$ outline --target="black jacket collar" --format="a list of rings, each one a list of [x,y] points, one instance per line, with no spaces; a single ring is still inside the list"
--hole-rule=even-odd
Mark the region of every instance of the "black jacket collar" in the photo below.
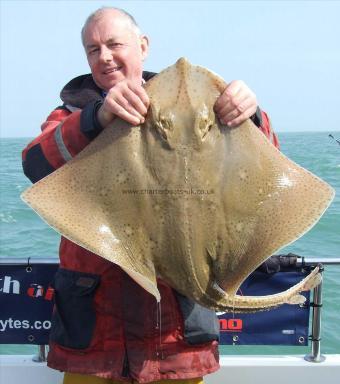
[[[69,105],[83,109],[87,104],[93,101],[103,99],[102,91],[96,84],[93,79],[92,74],[85,74],[77,77],[73,79],[65,85],[60,94],[61,100],[65,103],[63,104]],[[153,77],[156,73],[153,72],[143,71],[143,78],[146,82]]]

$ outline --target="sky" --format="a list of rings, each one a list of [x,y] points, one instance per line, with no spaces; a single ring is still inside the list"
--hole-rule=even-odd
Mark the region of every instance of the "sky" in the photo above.
[[[274,129],[279,132],[304,131],[318,131],[329,132],[340,131],[340,1],[138,1],[87,1],[1,0],[1,62],[0,137],[36,137],[40,131],[40,125],[51,111],[60,104],[59,94],[62,87],[75,76],[90,72],[80,40],[80,31],[88,15],[101,6],[113,6],[123,8],[133,15],[150,41],[150,52],[144,69],[159,72],[183,56],[188,58],[192,63],[207,67],[221,76],[228,82],[241,79],[256,93],[260,107],[270,115]]]

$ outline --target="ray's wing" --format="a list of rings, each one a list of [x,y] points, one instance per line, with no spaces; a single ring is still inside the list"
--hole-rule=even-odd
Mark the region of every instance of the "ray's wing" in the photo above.
[[[255,128],[251,121],[247,121],[237,128],[226,133],[225,139],[230,149],[225,152],[225,167],[222,178],[223,207],[225,220],[224,242],[223,246],[225,254],[220,257],[217,279],[224,290],[230,295],[234,295],[242,282],[251,272],[271,255],[283,247],[291,243],[300,237],[316,223],[327,208],[334,196],[334,190],[326,183],[285,156],[271,144],[259,130]]]
[[[145,289],[160,300],[151,250],[152,245],[149,240],[140,212],[142,206],[147,215],[148,204],[146,200],[147,196],[140,193],[141,178],[147,182],[142,163],[138,155],[140,143],[140,127],[130,127],[123,121],[117,120],[114,125],[105,129],[98,138],[88,145],[81,153],[62,167],[31,187],[22,194],[22,199],[28,204],[52,227],[67,238],[81,246],[117,264]]]

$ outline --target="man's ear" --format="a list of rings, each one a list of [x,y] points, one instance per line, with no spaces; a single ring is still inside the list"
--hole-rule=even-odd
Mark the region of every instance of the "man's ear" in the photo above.
[[[148,54],[149,48],[149,40],[147,36],[146,35],[142,35],[140,39],[141,39],[141,45],[142,59],[145,60]]]

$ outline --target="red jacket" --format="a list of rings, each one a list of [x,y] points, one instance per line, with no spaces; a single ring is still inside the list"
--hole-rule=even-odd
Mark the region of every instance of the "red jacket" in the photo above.
[[[206,309],[178,294],[160,280],[157,286],[161,294],[161,306],[157,305],[155,298],[144,290],[116,265],[86,250],[62,237],[60,247],[60,267],[54,280],[55,296],[55,309],[53,314],[48,361],[48,366],[62,371],[93,375],[118,380],[128,380],[132,378],[142,383],[164,379],[181,379],[199,377],[218,370],[218,322],[214,312]],[[34,183],[62,165],[82,150],[102,129],[96,119],[96,111],[102,102],[102,92],[93,82],[91,74],[76,78],[66,85],[61,94],[64,105],[54,110],[43,124],[41,135],[30,143],[23,152],[23,162],[24,172]],[[259,110],[253,120],[264,133],[277,146],[277,140],[271,129],[267,115]],[[152,73],[144,72],[143,77],[147,80],[152,77]]]

